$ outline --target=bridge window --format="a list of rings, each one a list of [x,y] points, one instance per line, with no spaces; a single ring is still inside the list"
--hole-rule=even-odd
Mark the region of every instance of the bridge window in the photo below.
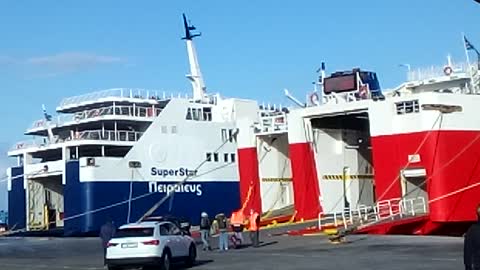
[[[398,114],[400,115],[412,113],[416,113],[420,112],[420,108],[418,100],[409,100],[411,101],[406,101],[395,103],[397,115]]]
[[[204,109],[203,107],[203,120],[206,121],[212,121],[212,115],[211,108],[209,108],[205,107]]]
[[[214,153],[213,157],[214,155],[214,162],[218,162],[219,161],[219,157],[218,153]]]
[[[206,107],[202,108],[188,108],[187,111],[186,120],[205,121],[212,121],[212,109],[209,107]]]
[[[225,142],[227,141],[227,129],[222,129],[221,131],[222,141]]]
[[[206,153],[206,161],[210,162],[211,160],[212,162],[212,153]]]
[[[236,157],[235,153],[231,153],[230,155],[231,157],[231,161],[232,163],[235,162]]]
[[[231,129],[229,129],[229,142],[233,142],[233,130]]]

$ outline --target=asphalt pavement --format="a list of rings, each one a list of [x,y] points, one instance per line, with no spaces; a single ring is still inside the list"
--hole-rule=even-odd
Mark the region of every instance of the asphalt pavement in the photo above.
[[[395,236],[356,235],[347,237],[347,243],[337,244],[331,244],[325,236],[271,236],[266,230],[261,237],[261,246],[257,248],[247,246],[240,249],[231,249],[225,252],[221,252],[217,250],[202,252],[200,244],[198,250],[198,264],[191,269],[201,270],[212,269],[244,270],[249,269],[315,269],[319,270],[342,269],[356,270],[371,269],[413,270],[418,269],[463,269],[462,255],[463,243],[463,238],[441,237]],[[0,239],[0,269],[5,270],[55,269],[89,270],[105,269],[103,265],[102,250],[99,239],[93,238],[49,238],[45,237],[27,238],[4,237]],[[217,237],[211,240],[216,247]],[[185,269],[180,263],[176,269]]]

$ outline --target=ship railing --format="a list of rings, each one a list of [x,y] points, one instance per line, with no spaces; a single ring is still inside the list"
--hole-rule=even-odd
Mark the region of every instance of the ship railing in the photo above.
[[[48,144],[46,139],[42,140],[27,140],[18,142],[11,147],[10,150],[11,151],[17,150],[26,149],[33,147],[36,147]]]
[[[96,130],[87,130],[83,131],[75,132],[73,136],[71,136],[64,138],[55,137],[51,143],[46,137],[39,140],[32,140],[22,141],[17,143],[10,148],[10,151],[26,149],[37,147],[44,147],[58,143],[61,143],[74,140],[79,140],[77,141],[86,140],[111,141],[126,142],[135,142],[139,140],[142,136],[143,132],[134,131],[130,131]]]
[[[70,122],[76,122],[88,119],[105,116],[114,115],[132,117],[149,118],[153,118],[159,115],[163,111],[159,108],[140,106],[125,106],[109,106],[98,108],[86,110],[72,114],[66,115],[61,115],[57,117],[52,121],[55,126],[60,126]],[[36,121],[32,124],[31,129],[44,128],[46,123],[46,119],[41,119]]]
[[[347,228],[352,225],[359,225],[370,224],[386,220],[397,218],[412,217],[429,213],[428,212],[426,199],[423,197],[417,197],[413,198],[394,198],[380,201],[375,204],[370,206],[364,205],[360,205],[355,208],[345,208],[343,211],[327,213],[321,212],[318,217],[318,224],[319,230],[328,226],[341,227]]]
[[[102,130],[84,130],[86,131],[81,131],[74,134],[73,140],[89,140],[110,141],[133,142],[138,141],[143,134],[143,132],[133,131],[124,131]]]
[[[165,100],[171,98],[175,96],[188,98],[188,94],[179,94],[175,95],[172,93],[168,94],[164,91],[140,89],[118,88],[114,88],[77,96],[71,97],[66,98],[62,100],[59,107],[66,107],[79,104],[86,102],[96,101],[100,99],[109,98],[129,98],[133,99],[158,100]]]
[[[276,112],[268,113],[262,112],[260,116],[260,122],[255,125],[256,129],[256,133],[274,132],[285,131],[287,130],[287,114],[283,112]]]
[[[445,76],[449,76],[445,72],[446,65],[442,66],[434,66],[415,69],[411,70],[407,72],[407,81],[418,81],[427,80]],[[462,74],[468,73],[471,66],[466,63],[456,63],[451,66],[452,70],[452,76],[456,73],[464,73]]]

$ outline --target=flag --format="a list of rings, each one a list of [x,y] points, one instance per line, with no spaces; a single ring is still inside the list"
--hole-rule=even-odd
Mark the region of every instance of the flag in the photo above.
[[[465,46],[466,50],[472,50],[476,52],[477,56],[480,55],[479,51],[478,51],[466,37],[465,35],[464,38]]]

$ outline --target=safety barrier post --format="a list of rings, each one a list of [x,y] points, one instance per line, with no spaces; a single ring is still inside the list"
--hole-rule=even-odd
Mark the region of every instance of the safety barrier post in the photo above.
[[[350,224],[353,224],[353,212],[351,208],[349,206],[348,210],[349,216]]]
[[[318,216],[318,227],[320,231],[322,228],[322,223],[321,219],[323,212],[320,212]]]
[[[390,217],[391,216],[393,216],[393,210],[391,202],[391,200],[389,200],[388,199],[387,204],[389,208]]]
[[[415,209],[414,200],[413,199],[409,200],[411,201],[412,215],[415,216],[416,212],[415,214]]]
[[[347,229],[348,224],[347,226],[347,220],[345,215],[345,211],[343,211],[342,214],[342,221],[345,229]]]
[[[428,202],[426,202],[424,197],[420,197],[422,202],[423,210],[426,215],[427,211],[427,206],[426,203]]]

